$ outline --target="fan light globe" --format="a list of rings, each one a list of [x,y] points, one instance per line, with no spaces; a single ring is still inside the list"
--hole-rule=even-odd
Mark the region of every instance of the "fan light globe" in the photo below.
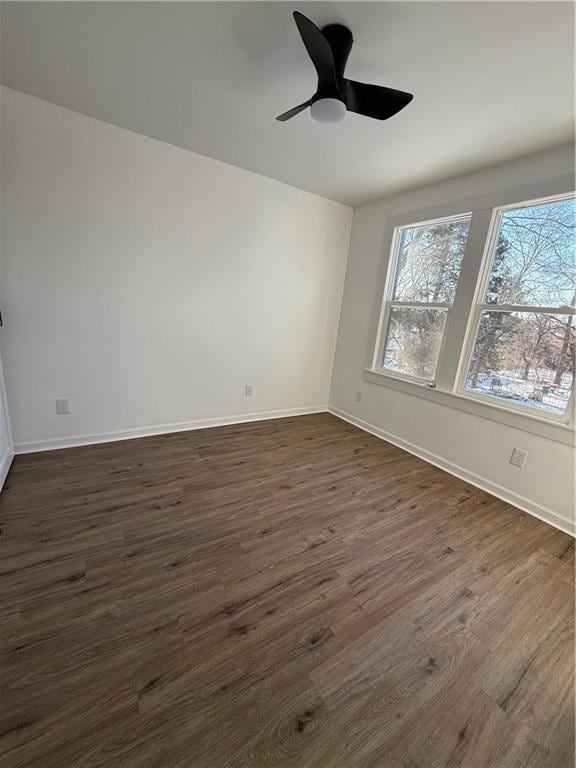
[[[346,116],[346,107],[344,103],[338,99],[334,98],[323,98],[314,102],[311,106],[311,115],[314,120],[323,123],[333,123],[341,121]]]

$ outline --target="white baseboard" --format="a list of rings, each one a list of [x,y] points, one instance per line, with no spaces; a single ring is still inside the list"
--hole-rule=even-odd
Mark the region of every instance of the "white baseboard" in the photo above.
[[[104,433],[71,436],[28,442],[15,443],[13,451],[17,454],[23,454],[112,442],[201,429],[265,420],[278,419],[324,412],[328,410],[327,405],[289,409],[266,411],[233,416],[203,419],[192,421],[148,426]]]
[[[0,461],[0,492],[3,487],[14,457],[14,451],[9,447]]]
[[[434,453],[422,448],[337,408],[329,406],[328,411],[334,415],[369,433],[395,445],[400,448],[449,473],[489,493],[572,536],[576,536],[576,523],[561,516],[553,511],[534,502],[508,489],[462,467]]]

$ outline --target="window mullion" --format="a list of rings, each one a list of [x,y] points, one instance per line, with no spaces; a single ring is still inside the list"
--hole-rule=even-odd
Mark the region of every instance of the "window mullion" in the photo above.
[[[492,219],[492,210],[484,210],[473,213],[466,247],[462,261],[460,275],[452,307],[448,311],[442,346],[439,358],[435,384],[440,390],[454,391],[459,367],[465,363],[461,359],[467,333],[472,330],[473,320],[471,311],[476,297],[477,286],[481,275],[484,254]]]

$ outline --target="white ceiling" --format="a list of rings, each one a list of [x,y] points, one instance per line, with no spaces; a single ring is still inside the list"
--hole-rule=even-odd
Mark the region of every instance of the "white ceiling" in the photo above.
[[[141,3],[11,2],[2,4],[2,82],[11,87],[114,124],[243,167],[333,199],[355,204],[569,140],[573,134],[574,94],[574,8],[571,2],[323,2]],[[348,77],[414,92],[413,104],[387,122],[374,121],[349,113],[341,124],[316,124],[306,112],[286,123],[277,123],[274,116],[311,96],[315,89],[315,74],[290,15],[297,8],[320,26],[335,21],[349,25],[356,39],[347,70]]]

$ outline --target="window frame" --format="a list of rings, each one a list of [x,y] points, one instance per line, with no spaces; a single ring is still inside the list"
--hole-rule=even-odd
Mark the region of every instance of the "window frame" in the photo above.
[[[473,355],[479,326],[484,312],[519,312],[576,316],[576,307],[563,306],[557,307],[524,305],[488,304],[484,301],[488,282],[490,277],[493,258],[499,235],[503,216],[508,211],[571,200],[576,200],[576,192],[568,192],[493,207],[473,299],[470,309],[453,392],[462,397],[521,414],[530,418],[537,418],[550,422],[568,426],[574,424],[574,407],[576,384],[576,374],[574,377],[571,392],[564,414],[556,414],[528,406],[485,395],[466,388],[466,379]]]
[[[576,198],[573,174],[567,174],[549,181],[526,183],[520,186],[439,203],[426,209],[406,210],[386,219],[381,248],[387,257],[380,260],[380,273],[374,298],[370,336],[362,377],[367,382],[462,411],[471,415],[497,422],[571,446],[575,444],[575,422],[576,386],[573,390],[565,415],[558,420],[548,413],[535,408],[513,406],[496,398],[482,397],[460,387],[461,378],[466,372],[476,332],[472,324],[478,295],[491,259],[489,244],[493,235],[496,211],[500,209],[515,209],[536,204]],[[462,261],[460,275],[453,303],[448,313],[434,382],[430,383],[382,367],[378,362],[382,359],[389,312],[387,302],[394,284],[398,254],[397,244],[399,230],[470,216],[471,220],[467,244]]]
[[[470,220],[469,233],[472,222],[473,212],[468,211],[405,224],[394,227],[389,259],[386,274],[377,335],[377,339],[372,360],[372,369],[381,374],[431,388],[435,388],[443,355],[451,311],[454,305],[456,294],[452,302],[425,302],[397,300],[393,298],[397,275],[400,252],[400,244],[404,230],[463,220]],[[434,378],[430,379],[415,376],[384,367],[383,362],[391,315],[392,307],[402,307],[419,309],[436,309],[443,310],[446,314]],[[459,280],[466,253],[466,246],[462,259]]]

